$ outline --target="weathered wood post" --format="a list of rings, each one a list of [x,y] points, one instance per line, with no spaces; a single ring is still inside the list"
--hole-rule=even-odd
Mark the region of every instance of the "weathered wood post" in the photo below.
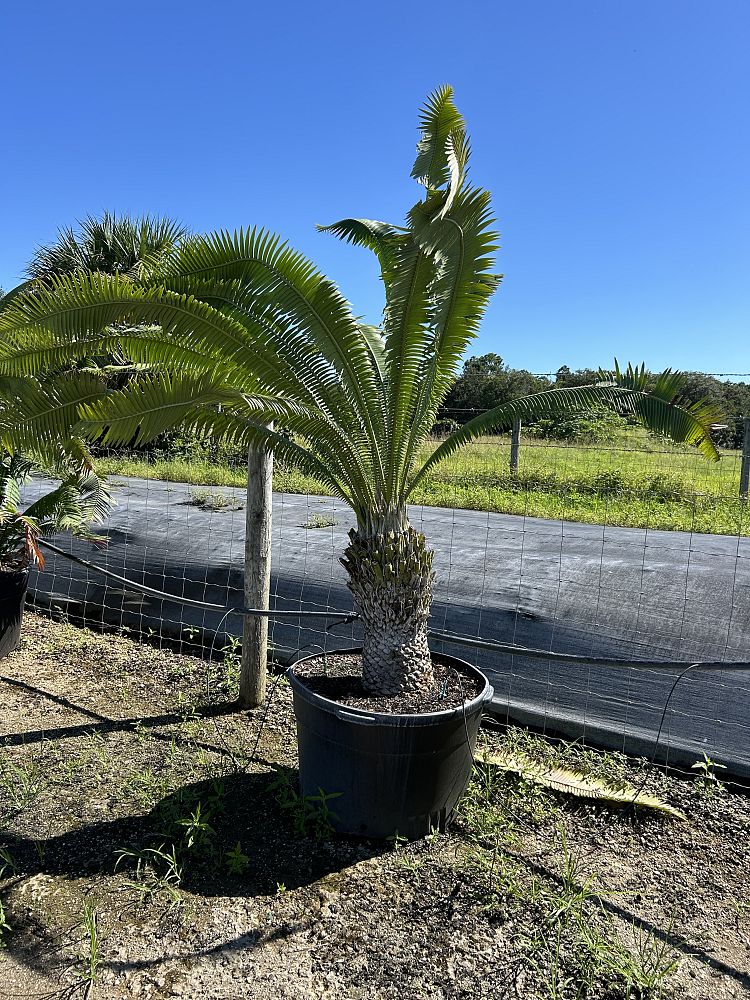
[[[265,609],[269,608],[272,529],[272,490],[273,452],[264,448],[250,447],[248,454],[248,477],[245,528],[244,599],[245,607]],[[266,692],[268,641],[268,616],[245,615],[244,620],[239,695],[240,706],[244,708],[256,707],[264,701]]]
[[[521,426],[521,422],[520,418],[515,418],[512,423],[510,457],[510,471],[512,475],[516,474],[518,470],[520,444]]]
[[[740,498],[747,500],[750,487],[750,417],[746,416],[743,419],[743,440],[740,479]]]

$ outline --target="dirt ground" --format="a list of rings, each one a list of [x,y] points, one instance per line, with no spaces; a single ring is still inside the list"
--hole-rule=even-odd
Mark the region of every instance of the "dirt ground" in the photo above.
[[[240,713],[231,702],[237,669],[236,649],[214,664],[27,613],[21,649],[0,664],[0,997],[165,998],[316,1000],[465,1000],[674,997],[713,1000],[750,995],[750,797],[697,771],[692,778],[664,774],[643,762],[533,737],[521,730],[482,731],[478,753],[513,750],[619,784],[627,779],[685,813],[685,819],[563,795],[481,762],[452,829],[414,844],[368,842],[334,835],[329,824],[336,800],[304,801],[297,795],[295,734],[289,686],[275,680],[264,708]]]

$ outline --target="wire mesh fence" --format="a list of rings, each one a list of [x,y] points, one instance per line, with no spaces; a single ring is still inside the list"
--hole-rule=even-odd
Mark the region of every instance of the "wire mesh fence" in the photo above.
[[[658,441],[619,442],[616,446],[564,445],[523,437],[516,475],[509,470],[510,439],[486,438],[458,454],[422,487],[410,516],[434,546],[437,577],[432,622],[434,648],[463,656],[487,672],[495,688],[494,712],[500,719],[528,723],[542,730],[688,766],[705,751],[741,776],[750,776],[750,668],[736,669],[750,658],[750,516],[738,493],[741,453],[725,452],[718,467]],[[211,609],[175,603],[49,553],[46,569],[31,581],[34,605],[85,624],[125,630],[131,635],[205,656],[218,656],[242,635],[242,617],[224,609],[242,607],[245,516],[242,463],[218,456],[190,459],[162,456],[104,456],[117,503],[105,527],[108,545],[100,550],[69,538],[54,543],[135,584],[217,606]],[[339,560],[354,518],[342,503],[317,494],[314,485],[290,470],[279,469],[275,478],[271,607],[278,610],[349,612],[353,607]],[[271,620],[270,637],[273,656],[282,663],[298,654],[347,647],[359,640],[358,624],[332,619]],[[682,669],[638,665],[655,661],[716,662],[727,666],[689,672],[672,691]],[[584,663],[548,658],[546,652],[588,658]],[[194,482],[166,482],[167,474]],[[521,655],[507,646],[540,652]]]

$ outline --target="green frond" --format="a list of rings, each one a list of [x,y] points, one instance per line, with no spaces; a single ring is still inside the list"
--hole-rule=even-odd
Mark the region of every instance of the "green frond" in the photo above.
[[[319,458],[309,449],[252,418],[235,412],[217,411],[201,409],[184,425],[189,429],[213,439],[218,436],[232,445],[240,445],[270,448],[277,455],[323,483],[330,489],[332,494],[348,503],[356,512],[362,509],[357,497],[353,496],[346,483],[341,482],[327,463]]]
[[[209,279],[237,280],[250,290],[258,308],[269,306],[281,314],[290,333],[303,332],[338,373],[348,393],[359,405],[361,418],[368,420],[372,393],[375,387],[370,353],[348,304],[334,284],[315,268],[311,262],[291,248],[278,237],[263,230],[252,230],[233,233],[219,232],[189,243],[180,251],[173,268],[164,276],[167,283],[178,277],[201,281]]]
[[[386,285],[394,265],[394,252],[399,243],[403,241],[406,234],[404,230],[387,223],[373,220],[348,218],[326,226],[317,226],[318,231],[333,234],[348,243],[370,249],[379,259],[382,274]]]
[[[384,335],[388,374],[386,386],[386,398],[388,454],[385,479],[387,502],[397,501],[415,401],[420,389],[417,377],[431,346],[430,325],[432,310],[430,288],[434,275],[434,261],[413,242],[398,248],[391,291],[384,319]]]
[[[142,278],[159,270],[181,241],[187,239],[188,231],[178,223],[170,219],[147,216],[135,219],[107,212],[100,218],[89,216],[80,223],[78,230],[69,227],[59,231],[57,240],[49,246],[38,248],[27,270],[31,278],[45,282],[61,275],[82,272],[98,272],[127,275],[134,278]]]
[[[411,479],[406,493],[411,492],[424,475],[466,443],[486,432],[508,429],[516,418],[526,420],[558,412],[575,412],[605,405],[624,415],[628,413],[638,416],[649,430],[666,435],[680,443],[695,445],[704,457],[717,462],[720,457],[707,428],[691,411],[669,401],[641,390],[633,390],[610,384],[555,389],[516,399],[483,413],[469,421],[443,441]]]
[[[104,522],[113,504],[106,484],[93,473],[82,476],[68,476],[58,487],[41,497],[26,509],[25,516],[35,521],[42,536],[67,531],[79,537],[93,538],[88,525]]]
[[[138,446],[149,442],[162,433],[182,423],[200,407],[237,402],[238,392],[210,375],[202,375],[196,378],[180,374],[157,372],[132,381],[122,390],[105,396],[81,408],[81,431],[100,439],[104,444],[113,446],[130,445]]]
[[[67,372],[41,381],[30,378],[18,381],[13,394],[3,394],[0,404],[0,445],[9,452],[30,452],[49,465],[57,465],[65,455],[68,461],[77,458],[81,466],[89,464],[88,454],[82,442],[73,436],[82,408],[102,398],[106,392],[105,384],[97,375],[84,372]]]
[[[464,119],[458,111],[453,100],[453,88],[446,85],[438,88],[430,95],[420,112],[420,123],[421,137],[417,147],[417,156],[410,176],[429,189],[437,189],[448,183],[450,175],[449,152],[449,139],[454,132],[463,135],[465,131]]]

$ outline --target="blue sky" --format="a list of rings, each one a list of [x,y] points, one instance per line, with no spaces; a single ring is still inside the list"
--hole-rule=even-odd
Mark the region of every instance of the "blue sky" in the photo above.
[[[0,161],[0,287],[16,284],[36,245],[53,240],[58,227],[103,210],[173,215],[197,231],[259,223],[280,232],[336,280],[359,313],[376,322],[382,304],[377,272],[367,254],[315,232],[314,225],[352,214],[398,222],[420,192],[410,179],[419,104],[438,83],[451,82],[473,138],[473,179],[492,190],[504,245],[498,267],[506,276],[471,353],[497,352],[513,365],[539,371],[610,363],[612,357],[715,372],[749,372],[750,140],[748,130],[750,7],[746,0],[630,0],[534,0],[482,3],[207,3],[133,0],[125,5],[36,3],[4,7],[0,27],[5,42],[0,66],[4,151]]]

